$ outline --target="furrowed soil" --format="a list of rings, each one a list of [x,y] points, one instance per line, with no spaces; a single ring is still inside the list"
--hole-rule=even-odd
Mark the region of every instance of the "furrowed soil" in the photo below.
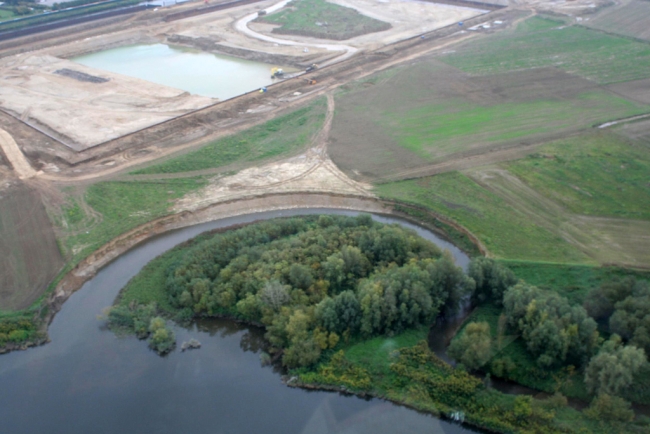
[[[495,74],[510,71],[552,66],[602,84],[630,81],[650,77],[650,44],[578,26],[567,25],[563,22],[539,17],[533,17],[521,23],[514,29],[509,29],[493,36],[475,40],[458,47],[456,51],[445,56],[442,60],[470,74],[481,75]]]
[[[53,229],[38,192],[24,184],[14,181],[0,192],[0,311],[7,311],[24,309],[31,305],[43,292],[64,264],[63,259],[59,250]]]
[[[640,39],[650,40],[650,3],[646,0],[627,0],[618,5],[611,7],[605,9],[595,17],[583,22],[584,25],[596,29]]]
[[[553,68],[545,68],[505,73],[492,76],[472,77],[435,59],[429,59],[412,65],[381,74],[350,87],[338,95],[336,115],[334,119],[329,148],[333,161],[352,177],[381,181],[409,178],[465,168],[471,158],[471,166],[521,157],[533,150],[531,146],[588,128],[605,121],[650,112],[650,105],[624,99],[592,82]]]

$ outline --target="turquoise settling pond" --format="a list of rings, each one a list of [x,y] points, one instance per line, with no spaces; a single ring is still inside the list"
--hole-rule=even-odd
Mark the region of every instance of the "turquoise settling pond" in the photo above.
[[[126,46],[72,58],[71,60],[90,67],[134,77],[167,86],[187,91],[193,94],[216,98],[223,100],[272,84],[271,70],[275,65],[245,60],[233,57],[213,54],[191,49],[159,44]]]

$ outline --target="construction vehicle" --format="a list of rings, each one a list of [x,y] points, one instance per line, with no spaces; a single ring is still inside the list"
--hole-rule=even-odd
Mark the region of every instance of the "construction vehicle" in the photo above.
[[[315,70],[319,67],[318,66],[317,64],[314,64],[310,65],[310,66],[306,68],[305,72],[310,72]]]
[[[271,78],[273,79],[282,78],[284,77],[284,73],[283,69],[275,67],[276,68],[272,68],[271,73]]]
[[[309,85],[314,85],[318,82],[315,79],[303,78]]]

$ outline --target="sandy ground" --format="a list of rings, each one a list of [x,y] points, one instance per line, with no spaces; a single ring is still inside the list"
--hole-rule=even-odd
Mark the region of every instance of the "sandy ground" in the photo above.
[[[208,105],[215,101],[211,98],[191,95],[184,91],[105,71],[98,71],[70,61],[47,55],[28,55],[1,59],[0,64],[0,107],[25,122],[51,135],[78,151]],[[54,72],[63,69],[68,69],[107,79],[105,83],[91,83],[60,75]]]
[[[272,12],[283,7],[288,0],[277,2],[264,2],[177,21],[150,26],[147,31],[135,29],[77,40],[65,45],[0,59],[0,108],[44,134],[76,151],[83,150],[211,104],[215,100],[141,80],[83,66],[61,58],[140,41],[147,42],[164,42],[168,36],[179,35],[194,38],[206,38],[221,45],[277,55],[310,58],[341,52],[341,56],[321,63],[321,66],[352,57],[360,50],[381,46],[482,13],[478,10],[416,1],[392,0],[346,0],[345,5],[377,18],[391,22],[393,29],[375,34],[358,37],[347,43],[314,40],[310,38],[278,38],[249,28],[249,23],[257,17],[257,11],[263,9]],[[54,72],[65,68],[108,79],[106,83],[90,83],[59,75]]]
[[[355,46],[377,46],[391,43],[408,38],[459,22],[489,11],[465,7],[412,0],[331,0],[331,2],[355,9],[361,13],[381,21],[388,22],[392,25],[392,29],[386,31],[364,35],[350,39],[348,43]]]
[[[327,115],[322,129],[312,140],[311,146],[305,153],[291,158],[268,164],[243,170],[232,176],[213,178],[206,187],[199,191],[188,195],[179,200],[173,209],[177,212],[195,211],[221,202],[273,193],[330,193],[371,197],[370,185],[357,182],[349,178],[334,165],[327,155],[327,145],[335,108],[333,95],[327,94],[328,106]]]
[[[0,128],[0,147],[4,153],[19,179],[31,178],[37,175],[37,172],[33,169],[16,143],[12,136]]]
[[[268,24],[252,23],[246,23],[251,30],[264,34],[275,42],[291,45],[311,46],[333,50],[337,45],[349,52],[351,48],[345,48],[345,44],[360,50],[372,49],[425,33],[486,13],[488,11],[464,7],[433,3],[415,0],[332,0],[332,2],[347,7],[355,9],[360,13],[391,24],[392,28],[388,30],[355,37],[342,42],[325,44],[326,40],[292,35],[285,35],[279,36],[271,33],[273,26]],[[289,1],[285,0],[276,4],[273,9],[267,8],[270,13],[282,8]],[[241,21],[236,24],[239,31],[246,32]],[[251,37],[261,38],[249,31]]]

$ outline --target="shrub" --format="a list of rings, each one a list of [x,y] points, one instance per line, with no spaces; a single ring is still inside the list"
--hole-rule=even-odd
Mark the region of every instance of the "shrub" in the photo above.
[[[486,364],[491,357],[491,344],[490,327],[487,322],[480,322],[476,323],[472,322],[466,326],[461,336],[453,340],[448,350],[448,354],[456,360],[471,370],[477,370]]]
[[[628,422],[634,420],[634,412],[631,408],[630,403],[621,398],[603,393],[598,395],[584,412],[586,416],[593,419],[611,422],[613,421],[624,422]]]

